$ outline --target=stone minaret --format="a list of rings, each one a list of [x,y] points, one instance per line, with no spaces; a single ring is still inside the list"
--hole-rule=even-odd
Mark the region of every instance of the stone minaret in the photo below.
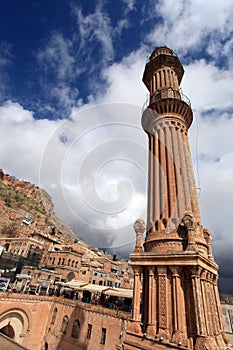
[[[149,138],[148,200],[148,211],[147,228],[144,249],[140,249],[138,234],[136,246],[130,258],[134,273],[134,294],[132,319],[128,327],[125,342],[125,349],[187,349],[214,350],[227,348],[227,342],[224,331],[217,283],[218,277],[218,267],[214,261],[211,251],[211,232],[202,228],[187,133],[193,118],[192,110],[188,99],[183,96],[179,87],[184,71],[178,58],[168,47],[159,47],[151,55],[144,71],[143,81],[150,93],[149,107],[144,111],[142,118],[142,125]]]

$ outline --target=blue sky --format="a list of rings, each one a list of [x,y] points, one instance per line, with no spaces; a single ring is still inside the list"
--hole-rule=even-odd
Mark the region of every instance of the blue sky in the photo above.
[[[232,211],[233,185],[233,100],[232,96],[233,76],[233,5],[231,0],[220,1],[214,0],[161,0],[155,1],[123,0],[113,1],[27,0],[21,1],[9,0],[0,4],[0,150],[1,168],[12,175],[38,184],[47,190],[53,197],[57,214],[90,244],[110,249],[114,253],[128,255],[134,243],[133,222],[139,217],[146,218],[147,138],[140,125],[141,111],[148,94],[141,80],[146,61],[156,46],[166,45],[176,52],[184,66],[185,74],[182,83],[182,90],[191,100],[194,113],[194,121],[189,133],[192,156],[196,175],[203,224],[213,232],[213,250],[217,261],[221,266],[220,288],[233,293],[232,273],[233,221]]]
[[[58,1],[29,1],[10,1],[2,3],[0,15],[1,69],[3,77],[6,83],[2,87],[1,101],[8,99],[22,103],[28,110],[32,109],[36,118],[49,118],[53,119],[68,117],[73,106],[87,103],[91,99],[103,94],[107,87],[107,82],[103,75],[105,69],[116,63],[120,62],[131,53],[140,49],[146,54],[150,53],[156,45],[164,44],[164,39],[175,46],[175,51],[182,53],[182,62],[187,64],[203,57],[206,63],[214,61],[217,66],[222,68],[228,66],[229,62],[227,55],[228,51],[219,54],[219,50],[226,47],[231,39],[231,31],[227,29],[227,22],[223,24],[223,19],[217,20],[211,12],[206,1],[202,5],[207,12],[211,24],[205,23],[199,18],[195,21],[195,12],[190,24],[191,11],[198,11],[199,2],[178,2],[174,7],[172,1],[159,2],[149,1]],[[219,5],[214,9],[217,13]],[[215,27],[215,21],[220,27]],[[167,29],[171,27],[172,33]],[[180,39],[175,37],[181,35]],[[169,8],[173,8],[172,13]]]
[[[95,96],[102,93],[98,90],[105,88],[105,82],[102,76],[103,69],[115,62],[119,62],[127,55],[137,48],[139,43],[143,41],[143,34],[150,30],[154,18],[145,18],[146,5],[132,1],[57,1],[51,0],[49,1],[24,1],[22,7],[22,2],[12,1],[2,4],[0,13],[1,29],[0,37],[2,44],[2,59],[6,62],[3,66],[9,85],[5,87],[6,91],[2,95],[2,101],[9,97],[22,103],[28,108],[32,108],[38,118],[63,118],[68,116],[72,107],[80,103],[86,103],[90,95]],[[99,89],[93,89],[93,83],[98,85]]]

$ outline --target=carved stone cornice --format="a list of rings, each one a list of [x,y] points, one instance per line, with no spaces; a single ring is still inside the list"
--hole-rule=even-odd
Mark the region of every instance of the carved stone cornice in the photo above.
[[[157,266],[157,272],[159,276],[166,276],[167,274],[167,267],[165,266]]]
[[[155,271],[155,267],[153,266],[149,266],[147,267],[149,275],[153,275],[154,276]]]
[[[140,266],[132,266],[133,271],[135,275],[138,275],[142,273],[142,267]]]
[[[182,271],[182,267],[176,266],[169,266],[169,268],[172,273],[172,277],[180,277],[180,275]]]

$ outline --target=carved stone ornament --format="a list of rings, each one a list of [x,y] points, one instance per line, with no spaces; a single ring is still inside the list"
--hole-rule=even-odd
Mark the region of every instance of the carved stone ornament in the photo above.
[[[202,337],[198,337],[195,345],[195,350],[211,350],[211,347],[208,339],[203,337],[202,339]]]
[[[187,210],[184,214],[183,219],[182,217],[182,222],[186,229],[189,230],[195,230],[196,226],[196,221],[194,217],[192,212],[188,211]]]
[[[143,219],[137,219],[134,224],[134,229],[136,234],[143,234],[146,229],[146,227],[145,223]]]
[[[139,321],[132,320],[129,320],[127,327],[127,333],[129,330],[129,332],[141,334],[142,337],[142,331],[140,323],[140,319]]]
[[[175,330],[172,336],[172,340],[174,343],[183,342],[184,336],[183,332],[182,332],[179,330]]]
[[[203,228],[204,237],[207,243],[207,244],[211,244],[212,236],[212,235],[209,229],[205,228]]]
[[[142,240],[143,232],[145,231],[146,227],[145,223],[143,219],[137,219],[135,223],[134,224],[134,228],[136,235],[136,241],[135,250],[134,248],[133,253],[142,253],[143,249],[142,248]]]
[[[187,232],[188,240],[188,244],[186,250],[189,251],[197,251],[198,249],[198,247],[196,243],[196,226],[197,224],[192,212],[188,211],[186,211],[182,219],[182,223],[185,228],[186,228]]]

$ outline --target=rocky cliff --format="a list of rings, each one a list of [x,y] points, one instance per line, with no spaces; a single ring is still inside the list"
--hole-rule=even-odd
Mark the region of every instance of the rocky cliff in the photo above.
[[[30,234],[35,232],[65,237],[73,239],[78,239],[77,234],[67,225],[57,217],[54,211],[54,205],[50,196],[46,192],[30,182],[21,181],[12,176],[9,175],[0,170],[0,234],[7,230],[9,234],[15,235],[26,234],[30,235]]]

